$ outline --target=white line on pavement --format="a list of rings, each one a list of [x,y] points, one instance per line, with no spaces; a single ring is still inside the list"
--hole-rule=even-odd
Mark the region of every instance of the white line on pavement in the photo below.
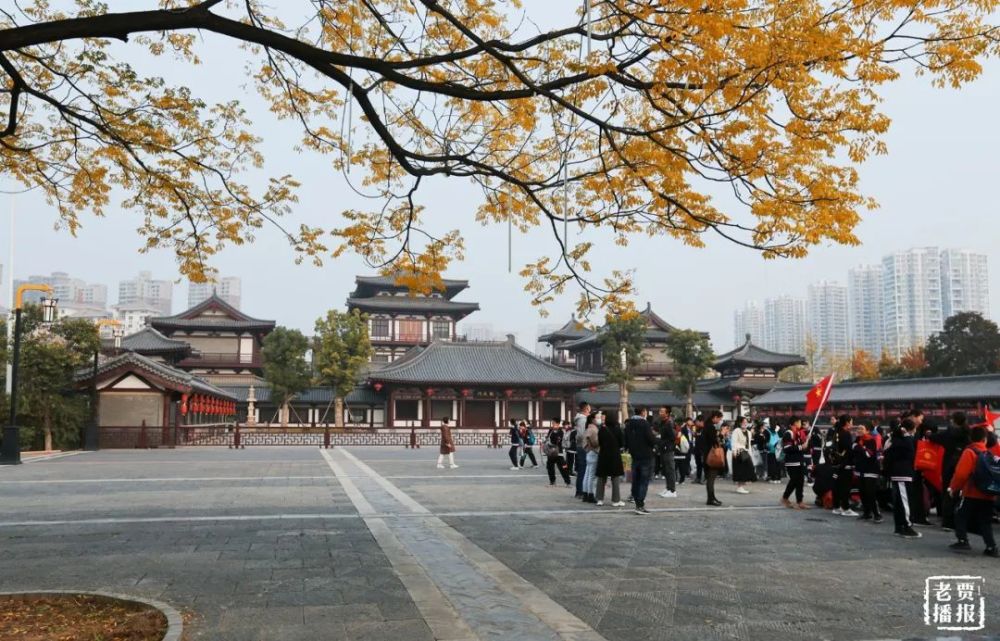
[[[186,523],[244,521],[355,519],[370,516],[374,518],[397,519],[435,517],[441,518],[456,517],[466,518],[517,517],[586,516],[604,517],[630,515],[631,509],[575,509],[500,511],[447,511],[428,513],[405,512],[401,513],[378,513],[373,510],[363,515],[353,513],[257,514],[213,515],[182,515],[158,517],[110,517],[106,518],[0,521],[0,529],[18,527],[43,527],[65,525],[105,525],[159,523]],[[725,514],[741,511],[782,510],[782,506],[746,506],[742,507],[714,508],[706,507],[651,508],[652,513],[675,513],[702,512]],[[350,482],[350,477],[342,477]]]
[[[168,477],[146,478],[111,478],[89,479],[48,479],[26,480],[0,480],[0,485],[9,485],[80,484],[121,483],[176,482],[211,482],[284,480],[331,480],[330,475],[317,475],[313,476],[243,476],[221,477]]]

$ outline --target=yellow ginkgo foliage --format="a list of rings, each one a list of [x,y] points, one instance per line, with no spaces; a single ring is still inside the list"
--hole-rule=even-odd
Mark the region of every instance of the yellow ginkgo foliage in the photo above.
[[[521,269],[534,302],[543,304],[575,282],[583,287],[582,306],[628,307],[630,272],[592,273],[590,241],[573,239],[580,228],[604,230],[621,245],[642,236],[699,247],[714,235],[770,257],[800,257],[820,242],[853,244],[860,213],[876,204],[859,190],[858,164],[883,150],[889,121],[879,107],[882,87],[904,73],[926,74],[935,85],[958,87],[980,75],[982,59],[1000,53],[1000,32],[993,24],[1000,0],[596,0],[565,15],[565,25],[540,31],[531,16],[541,3],[492,0],[170,0],[105,3],[95,0],[15,2],[0,14],[0,170],[8,178],[45,193],[70,231],[79,227],[82,213],[105,214],[112,192],[140,216],[145,248],[172,247],[183,273],[196,281],[211,275],[210,257],[228,244],[247,243],[267,222],[278,226],[302,257],[315,261],[350,250],[419,291],[440,286],[440,274],[464,249],[458,228],[467,221],[546,230],[554,249]],[[295,204],[295,171],[250,185],[245,171],[265,164],[259,148],[262,123],[251,123],[238,102],[208,105],[187,88],[138,74],[133,66],[141,56],[173,56],[182,66],[199,64],[200,32],[229,39],[234,74],[250,65],[251,79],[276,118],[291,120],[301,128],[300,150],[328,155],[333,169],[348,172],[373,199],[372,209],[344,211],[321,228],[284,225]],[[421,201],[421,181],[440,176],[475,182],[485,195],[475,212],[426,212]],[[719,182],[735,197],[723,207],[709,195]]]

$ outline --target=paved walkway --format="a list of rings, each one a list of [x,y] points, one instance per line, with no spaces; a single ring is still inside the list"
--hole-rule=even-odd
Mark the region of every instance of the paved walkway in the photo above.
[[[775,507],[778,487],[763,485],[744,497],[720,481],[721,509],[705,509],[703,487],[683,485],[679,499],[650,498],[651,516],[638,517],[625,510],[580,505],[563,486],[550,487],[541,469],[509,472],[504,451],[463,448],[457,470],[435,469],[436,451],[357,448],[323,451],[305,447],[232,450],[211,448],[86,453],[0,470],[0,591],[69,588],[131,593],[167,601],[188,615],[189,638],[232,641],[370,639],[400,641],[440,639],[633,641],[645,639],[867,639],[935,636],[922,620],[924,580],[935,573],[985,575],[990,609],[984,634],[1000,634],[1000,563],[947,553],[948,534],[929,529],[919,541],[903,541],[891,535],[891,524],[864,525],[817,510],[803,514]]]

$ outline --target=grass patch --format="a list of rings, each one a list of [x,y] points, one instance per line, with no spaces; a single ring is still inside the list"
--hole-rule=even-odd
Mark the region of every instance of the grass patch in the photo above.
[[[0,596],[0,638],[4,641],[160,641],[166,633],[167,623],[165,615],[153,606],[96,595],[26,595]]]

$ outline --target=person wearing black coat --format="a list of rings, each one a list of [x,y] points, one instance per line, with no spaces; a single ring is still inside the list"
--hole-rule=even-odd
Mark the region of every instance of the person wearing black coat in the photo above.
[[[661,464],[661,472],[665,480],[665,490],[658,494],[663,498],[676,498],[676,476],[674,459],[676,442],[676,428],[670,414],[669,406],[662,406],[659,411],[655,424],[658,441],[659,457]]]
[[[722,413],[716,409],[705,422],[702,432],[702,439],[703,452],[699,454],[705,469],[705,478],[707,497],[706,504],[712,506],[721,506],[715,495],[715,481],[721,470],[717,468],[710,467],[707,463],[707,458],[713,447],[721,445],[719,427],[722,421]]]
[[[559,418],[552,419],[552,426],[546,436],[546,440],[543,448],[543,452],[546,456],[546,467],[551,486],[554,486],[556,481],[556,469],[558,469],[564,481],[567,486],[571,485],[569,467],[563,456],[563,446],[564,434]]]
[[[642,515],[649,514],[644,505],[649,483],[652,477],[653,469],[653,459],[655,452],[656,438],[646,417],[647,411],[645,407],[639,407],[635,415],[626,421],[625,432],[626,445],[632,457],[632,475],[631,494],[635,504],[635,513]]]
[[[700,414],[694,421],[694,430],[692,443],[692,447],[694,454],[693,458],[695,462],[696,469],[695,484],[702,484],[705,476],[704,471],[704,462],[706,454],[704,435],[704,417]]]
[[[949,429],[930,434],[926,437],[932,442],[941,446],[944,450],[942,462],[942,487],[948,487],[954,474],[959,459],[963,451],[970,443],[970,430],[967,422],[967,418],[964,412],[955,412],[952,416],[952,424]],[[954,521],[955,499],[946,493],[943,493],[940,498],[939,509],[942,519],[942,527],[949,530],[954,530]]]
[[[836,482],[834,493],[834,505],[833,514],[843,516],[859,516],[850,508],[850,495],[853,484],[854,466],[851,454],[854,440],[851,431],[853,427],[853,419],[847,415],[843,415],[838,418],[835,428],[831,450],[831,462],[835,465]]]
[[[798,433],[801,428],[801,419],[795,418],[790,422],[790,428],[782,434],[780,446],[782,451],[786,472],[789,480],[783,493],[781,501],[782,505],[789,508],[808,509],[807,505],[803,503],[805,467],[804,447],[799,441]],[[794,491],[796,503],[792,505],[790,498]]]
[[[521,435],[515,419],[510,421],[511,426],[509,431],[510,435],[510,444],[509,455],[512,465],[511,469],[516,471],[522,469],[518,463],[518,452],[523,444]]]
[[[604,495],[607,482],[610,478],[612,489],[612,506],[623,507],[625,503],[621,500],[620,491],[620,480],[625,474],[621,455],[621,451],[624,444],[624,436],[621,428],[616,420],[608,418],[598,431],[599,448],[596,473],[597,479],[596,492],[597,506],[604,505]]]
[[[859,518],[863,520],[872,520],[876,523],[882,523],[882,517],[877,501],[878,480],[880,476],[875,437],[871,433],[869,426],[862,424],[860,428],[860,434],[853,447],[852,456],[855,469],[860,478],[863,513]]]
[[[893,428],[890,443],[883,453],[883,467],[888,475],[892,488],[895,535],[911,538],[918,538],[922,535],[913,529],[913,523],[911,519],[911,507],[910,494],[912,494],[915,475],[914,465],[915,455],[915,443],[912,435],[915,425],[910,419],[904,419],[901,424]]]

